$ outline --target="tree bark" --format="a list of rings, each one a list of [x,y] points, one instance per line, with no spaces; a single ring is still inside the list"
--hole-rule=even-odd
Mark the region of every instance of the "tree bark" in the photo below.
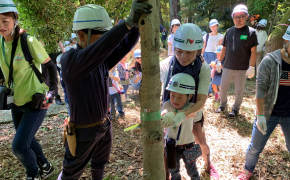
[[[160,5],[159,12],[160,23],[164,28],[164,22],[162,16],[161,10],[161,6]]]
[[[148,3],[153,5],[152,14],[148,15],[142,15],[139,21],[139,28],[141,36],[142,66],[142,82],[140,92],[141,114],[142,149],[143,153],[143,180],[165,180],[164,156],[163,158],[164,151],[163,144],[163,129],[161,128],[160,117],[161,119],[160,106],[160,96],[161,86],[160,79],[159,56],[159,17],[160,0],[148,0]]]
[[[271,32],[272,26],[276,13],[277,8],[279,1],[280,0],[277,0],[275,3],[275,7],[273,11],[272,18],[271,16],[271,21],[268,33],[268,36]]]
[[[265,44],[265,54],[271,52],[272,52],[283,47],[284,39],[282,39],[282,37],[285,33],[287,28],[287,26],[283,25],[278,25],[275,29],[270,35],[267,40]],[[288,18],[289,20],[290,18],[290,9],[288,9],[284,15],[281,20],[278,24],[289,24]]]
[[[170,22],[174,19],[179,19],[180,23],[181,21],[181,16],[179,15],[180,7],[180,0],[169,0],[170,10]]]

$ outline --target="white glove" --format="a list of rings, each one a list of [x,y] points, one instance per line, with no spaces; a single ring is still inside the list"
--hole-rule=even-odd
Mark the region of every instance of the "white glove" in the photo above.
[[[256,123],[257,127],[262,133],[264,136],[266,134],[267,128],[265,116],[257,116],[257,122]]]
[[[173,121],[174,121],[173,126],[175,126],[179,125],[182,121],[186,119],[186,116],[184,112],[180,112],[176,114]]]
[[[221,61],[217,61],[216,68],[218,73],[222,72],[221,71]]]
[[[174,120],[175,113],[173,112],[169,112],[167,113],[161,117],[161,124],[163,128],[166,128],[172,125],[174,121],[173,118]]]
[[[255,67],[251,66],[250,66],[247,71],[246,74],[247,77],[250,78],[254,77],[255,71]]]

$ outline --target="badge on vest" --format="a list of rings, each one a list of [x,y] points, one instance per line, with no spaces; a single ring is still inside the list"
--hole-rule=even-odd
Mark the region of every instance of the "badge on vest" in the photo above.
[[[240,40],[247,40],[247,37],[249,36],[245,35],[241,35],[240,38]]]

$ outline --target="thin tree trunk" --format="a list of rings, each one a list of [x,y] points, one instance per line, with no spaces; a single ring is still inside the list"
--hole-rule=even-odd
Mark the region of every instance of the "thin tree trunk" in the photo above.
[[[164,151],[163,144],[163,132],[161,126],[160,120],[161,116],[160,109],[160,97],[161,85],[160,80],[159,57],[159,17],[160,0],[148,0],[148,4],[149,3],[153,5],[152,14],[148,15],[142,15],[139,21],[139,28],[141,36],[142,66],[142,83],[140,91],[141,115],[142,146],[143,158],[143,180],[165,180],[164,156],[163,158]]]
[[[160,23],[164,28],[164,22],[162,16],[161,10],[161,6],[160,5],[159,12]]]
[[[279,1],[280,0],[277,0],[275,3],[275,7],[273,11],[272,18],[271,16],[271,21],[268,33],[268,36],[271,32],[272,26],[276,13],[277,8]]]
[[[179,15],[180,7],[180,3],[179,5],[180,0],[169,0],[170,10],[170,21],[172,21],[174,19],[179,19],[181,23],[181,16]]]
[[[267,40],[265,44],[265,54],[271,52],[272,52],[283,47],[284,38],[283,40],[282,37],[285,33],[287,28],[287,26],[283,25],[279,25],[270,35]],[[284,15],[281,20],[278,24],[289,24],[288,18],[289,20],[290,18],[290,9],[288,9]]]

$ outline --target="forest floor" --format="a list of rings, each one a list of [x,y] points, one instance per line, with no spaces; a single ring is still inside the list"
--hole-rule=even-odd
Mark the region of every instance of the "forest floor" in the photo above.
[[[219,102],[214,102],[214,97],[208,98],[204,110],[206,139],[211,151],[211,161],[219,173],[221,180],[229,180],[234,179],[242,171],[245,161],[245,153],[251,139],[252,128],[255,115],[255,81],[247,81],[243,103],[240,112],[240,116],[236,118],[229,118],[224,114],[218,114],[214,112],[219,106]],[[129,95],[134,101],[125,103],[126,119],[113,119],[113,133],[114,139],[110,159],[106,166],[104,179],[109,180],[138,180],[142,179],[142,154],[141,133],[140,129],[124,132],[124,129],[137,123],[140,123],[140,102],[137,95]],[[285,139],[279,125],[272,134],[264,150],[261,154],[252,178],[252,180],[257,179],[278,179],[290,180],[290,156],[285,145]],[[36,135],[36,139],[39,141],[48,160],[52,163],[55,168],[53,176],[48,179],[55,180],[61,170],[64,153],[64,149],[62,144],[63,136],[63,122],[67,114],[64,106],[59,106],[55,105],[45,119]],[[12,123],[0,124],[0,179],[25,179],[25,171],[23,167],[12,153],[11,146],[15,131]],[[203,158],[198,158],[197,163],[198,169],[201,175],[201,179],[211,179],[204,171],[203,166],[204,163]],[[234,101],[234,87],[232,83],[228,98],[228,110],[229,112]],[[90,165],[88,165],[81,179],[90,179]],[[189,180],[183,163],[182,162],[181,172],[184,180]]]

